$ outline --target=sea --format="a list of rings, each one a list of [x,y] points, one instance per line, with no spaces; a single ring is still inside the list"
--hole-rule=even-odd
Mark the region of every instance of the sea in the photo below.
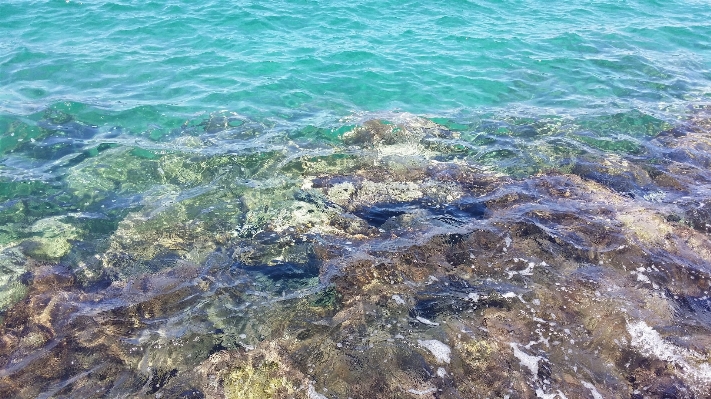
[[[0,398],[443,398],[711,398],[711,3],[706,0],[452,0],[448,1],[392,0],[141,1],[3,0],[0,4]]]

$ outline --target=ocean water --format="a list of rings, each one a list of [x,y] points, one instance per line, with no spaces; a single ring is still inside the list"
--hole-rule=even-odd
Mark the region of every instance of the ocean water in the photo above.
[[[702,398],[711,396],[711,4],[706,1],[400,1],[138,2],[5,0],[0,9],[0,397],[311,398],[396,398],[557,397]]]

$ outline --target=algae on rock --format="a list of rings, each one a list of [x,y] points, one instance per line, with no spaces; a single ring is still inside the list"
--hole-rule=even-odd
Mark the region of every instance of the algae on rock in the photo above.
[[[72,247],[71,241],[80,239],[84,232],[71,224],[64,222],[65,217],[61,216],[40,219],[32,225],[28,230],[36,236],[23,242],[22,247],[27,254],[37,259],[50,260],[57,260],[68,254]]]

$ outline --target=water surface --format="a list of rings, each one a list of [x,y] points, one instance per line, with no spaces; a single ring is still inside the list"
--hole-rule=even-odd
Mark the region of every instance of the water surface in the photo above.
[[[711,11],[703,1],[608,1],[604,2],[458,1],[449,3],[366,1],[203,2],[32,2],[11,0],[0,9],[0,177],[0,391],[3,397],[356,398],[566,397],[701,398],[711,395],[711,240],[711,154]]]

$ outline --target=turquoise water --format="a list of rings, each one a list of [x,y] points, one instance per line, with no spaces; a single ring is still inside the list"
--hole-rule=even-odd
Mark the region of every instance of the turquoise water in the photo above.
[[[711,396],[711,24],[711,4],[704,1],[468,1],[434,2],[402,1],[142,2],[5,1],[0,4],[0,397],[310,398],[575,398],[579,397],[702,398]]]
[[[399,110],[442,117],[456,112],[471,113],[482,107],[550,107],[570,112],[651,107],[690,99],[707,98],[711,73],[710,10],[704,1],[609,1],[601,2],[461,1],[452,3],[359,1],[351,2],[284,1],[261,4],[246,2],[209,2],[199,5],[176,2],[6,2],[0,6],[0,23],[4,39],[0,48],[2,89],[0,108],[3,116],[21,115],[65,101],[96,107],[111,122],[139,131],[146,126],[135,119],[147,118],[169,130],[196,113],[228,110],[254,118],[298,119],[318,116],[336,119],[353,111]]]

